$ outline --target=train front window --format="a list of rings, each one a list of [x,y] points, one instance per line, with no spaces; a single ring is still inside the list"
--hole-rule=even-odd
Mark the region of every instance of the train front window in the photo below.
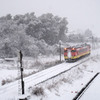
[[[76,50],[72,50],[71,52],[76,52]]]
[[[67,52],[67,50],[64,50],[64,52]]]

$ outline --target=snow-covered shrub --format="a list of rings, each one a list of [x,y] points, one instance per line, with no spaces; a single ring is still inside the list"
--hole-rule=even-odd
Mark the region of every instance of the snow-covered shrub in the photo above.
[[[45,69],[46,68],[56,65],[61,63],[63,63],[58,60],[55,61],[50,62],[46,62],[44,65]]]
[[[51,91],[51,90],[55,88],[55,85],[53,84],[51,84],[47,86],[47,89]]]
[[[27,74],[25,72],[23,75],[24,78],[36,73],[38,71],[33,71]]]
[[[94,58],[90,58],[92,59],[92,61],[96,62],[98,61]]]
[[[58,88],[59,81],[54,81],[56,82],[53,81],[51,85],[50,83],[47,87],[47,89],[51,91],[53,89],[57,90]]]
[[[65,83],[67,82],[67,80],[64,76],[61,80],[62,81]]]
[[[4,85],[7,83],[13,82],[12,81],[12,79],[8,79],[7,77],[7,79],[3,79],[1,84]]]
[[[72,76],[70,76],[68,75],[67,79],[67,83],[72,84],[73,80]]]
[[[34,62],[34,66],[43,66],[42,62],[41,62],[37,60]]]
[[[33,87],[32,93],[33,95],[40,96],[44,96],[45,92],[44,94],[44,89],[41,87],[35,87],[34,89]]]
[[[85,70],[87,67],[86,63],[85,65],[84,63],[82,69],[84,67]]]
[[[6,84],[6,81],[3,79],[1,84],[4,85]]]

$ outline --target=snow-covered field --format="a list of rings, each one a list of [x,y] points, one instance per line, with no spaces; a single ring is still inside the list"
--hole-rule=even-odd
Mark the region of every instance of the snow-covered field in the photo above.
[[[46,69],[47,66],[47,69],[49,64],[53,65],[56,61],[59,61],[59,56],[55,56],[51,55],[51,57],[50,55],[48,59],[46,56],[39,57],[38,59],[30,58],[32,57],[27,57],[23,58],[24,75],[25,76],[32,74],[33,74],[40,71],[44,69]],[[18,62],[18,58],[13,58],[9,60],[8,59],[4,60],[6,59],[0,59],[0,85],[1,87],[3,83],[2,82],[2,81],[6,81],[5,83],[16,80],[16,77],[17,79],[19,75],[17,74],[19,74],[18,69],[19,67]],[[62,56],[62,60],[64,60],[63,54]]]
[[[30,100],[57,100],[64,100],[69,99],[67,100],[72,100],[76,95],[89,81],[97,72],[100,72],[100,66],[99,68],[100,61],[99,63],[100,57],[100,55],[99,55],[97,56],[96,56],[92,58],[88,61],[81,65],[80,65],[76,68],[75,68],[68,72],[57,77],[46,82],[34,87],[34,86],[29,89],[31,92],[30,91],[31,96]],[[39,90],[39,89],[42,89],[40,93]],[[37,93],[33,92],[37,90]]]
[[[100,50],[94,50],[91,55],[92,56],[93,56],[92,58],[83,64],[79,65],[78,67],[71,70],[70,71],[56,77],[47,81],[36,86],[32,86],[33,80],[26,90],[25,93],[29,95],[28,96],[29,100],[64,100],[69,99],[67,100],[72,100],[75,96],[81,89],[83,87],[84,87],[87,82],[98,72],[100,72],[100,67],[99,69],[100,61],[100,56],[98,52]],[[1,61],[0,66],[0,80],[1,84],[0,89],[2,89],[2,80],[7,79],[7,78],[10,79],[14,80],[18,75],[17,65],[16,63],[8,62]],[[33,60],[35,59],[31,58],[30,60],[26,60],[29,58],[25,58],[26,61],[25,62],[26,68],[24,72],[25,73],[27,74],[32,72],[34,71],[38,71],[39,66],[38,68],[35,67],[31,68],[28,66],[32,66],[34,64]],[[16,100],[16,96],[13,96],[13,95],[15,92],[16,95],[15,91],[13,90],[14,92],[11,97],[11,94],[9,93],[4,94],[0,95],[0,100],[2,97],[2,100]],[[44,57],[44,59],[42,59],[43,63],[48,63],[48,61],[49,61],[59,60],[59,56],[55,58],[53,57],[52,57],[48,59]],[[27,65],[30,69],[28,71],[27,69]],[[66,68],[68,63],[64,63],[66,64]]]

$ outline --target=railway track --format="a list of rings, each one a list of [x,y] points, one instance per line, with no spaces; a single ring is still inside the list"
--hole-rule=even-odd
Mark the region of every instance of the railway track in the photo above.
[[[24,78],[25,85],[25,89],[27,89],[30,85],[34,86],[32,85],[37,85],[44,82],[57,76],[70,70],[87,61],[92,57],[88,57],[86,58],[85,58],[81,60],[77,61],[79,62],[69,63],[63,63],[53,67],[47,69],[37,73],[28,77]],[[6,93],[6,92],[10,92],[10,91],[14,92],[15,89],[17,91],[15,91],[17,95],[18,93],[18,81],[16,81],[5,85],[0,88],[0,95]],[[0,97],[1,99],[1,95]]]
[[[58,67],[53,69],[52,71],[52,68],[50,72],[49,72],[50,74],[51,72],[51,77],[48,78],[38,83],[34,84],[35,85],[36,85],[40,84],[48,80],[60,75],[68,71],[69,71],[74,68],[83,63],[87,61],[91,58],[93,57],[89,57],[89,58],[83,60],[77,63],[74,63],[74,65],[67,69],[65,68],[64,70],[63,67],[59,66]],[[40,75],[35,75],[35,78],[35,79],[43,77],[47,75],[48,73],[48,72],[45,72],[47,73],[43,73],[40,77]],[[30,78],[26,79],[26,83],[27,83],[33,80],[34,78],[34,77],[30,77],[32,78],[28,77]],[[58,71],[57,73],[58,68],[60,71],[61,72]],[[54,76],[54,74],[55,70],[56,72]],[[62,65],[61,63],[60,65]],[[68,64],[68,63],[67,62],[67,64]],[[71,63],[71,65],[72,65],[72,64]],[[66,66],[65,65],[65,67],[66,67]],[[53,75],[52,76],[52,74],[53,74]]]

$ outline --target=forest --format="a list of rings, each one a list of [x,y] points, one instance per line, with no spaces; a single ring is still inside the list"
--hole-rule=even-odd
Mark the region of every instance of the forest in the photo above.
[[[85,33],[77,32],[77,34],[71,33],[70,35],[68,32],[68,21],[66,17],[63,18],[58,16],[55,16],[52,14],[51,13],[43,14],[42,15],[37,17],[33,11],[32,13],[28,13],[23,15],[17,15],[13,16],[10,14],[8,14],[5,16],[0,17],[0,57],[14,57],[18,56],[19,49],[20,50],[21,50],[25,56],[37,57],[40,55],[48,55],[52,54],[54,55],[58,53],[59,51],[59,41],[61,41],[63,43],[70,43],[91,42],[100,42],[100,39],[96,37],[94,37],[92,31],[89,29],[87,29],[83,32]]]

